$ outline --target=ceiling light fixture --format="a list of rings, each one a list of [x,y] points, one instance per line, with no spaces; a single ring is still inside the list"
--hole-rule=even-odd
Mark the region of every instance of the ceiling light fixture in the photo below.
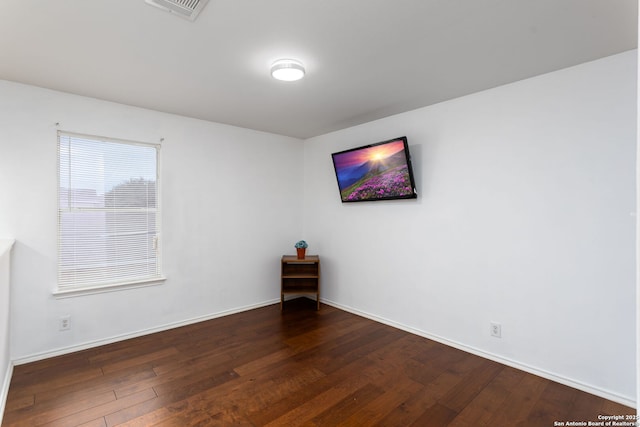
[[[278,80],[285,81],[294,81],[299,80],[303,78],[305,74],[305,69],[301,62],[296,60],[288,59],[280,59],[273,63],[271,69],[271,73],[272,77]]]

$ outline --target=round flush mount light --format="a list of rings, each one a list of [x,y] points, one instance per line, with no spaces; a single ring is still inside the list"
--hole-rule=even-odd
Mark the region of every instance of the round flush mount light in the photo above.
[[[305,70],[301,62],[296,60],[288,59],[281,59],[273,63],[271,69],[271,73],[272,77],[278,80],[285,81],[294,81],[299,80],[303,78],[305,74]]]

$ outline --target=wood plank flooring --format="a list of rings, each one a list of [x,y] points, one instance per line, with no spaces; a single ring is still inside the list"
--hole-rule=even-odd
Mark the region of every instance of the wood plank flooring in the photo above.
[[[286,302],[283,314],[275,305],[55,358],[15,367],[2,426],[92,426],[346,426],[554,426],[554,422],[581,421],[598,421],[598,415],[632,415],[635,410],[544,379],[324,305],[316,312],[314,302],[303,298]]]

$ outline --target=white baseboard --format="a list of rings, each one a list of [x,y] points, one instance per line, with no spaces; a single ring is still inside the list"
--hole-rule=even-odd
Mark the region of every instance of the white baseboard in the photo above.
[[[390,326],[443,344],[547,379],[636,409],[636,402],[631,398],[579,382],[559,375],[481,350],[441,337],[347,306],[322,298],[320,302],[340,309]],[[75,352],[116,342],[151,334],[250,310],[281,302],[277,299],[268,301],[198,317],[157,327],[85,343],[80,345],[57,349],[52,351],[36,354],[14,360],[3,385],[0,404],[0,409],[4,410],[4,406],[14,365],[19,365]],[[2,413],[0,412],[0,424]]]
[[[13,363],[9,360],[8,366],[6,370],[5,378],[3,379],[2,386],[0,390],[0,425],[2,425],[3,416],[5,411],[9,388],[11,381],[13,370]]]
[[[80,351],[129,339],[147,335],[172,329],[197,323],[242,312],[274,304],[280,302],[279,298],[267,301],[242,307],[210,314],[164,325],[104,339],[88,342],[78,345],[66,347],[31,355],[13,360],[14,365],[20,365],[50,358],[62,355]]]
[[[637,408],[636,403],[632,398],[619,395],[615,393],[595,387],[531,366],[456,342],[448,339],[425,332],[399,323],[328,300],[321,298],[321,302],[340,309],[369,319],[443,344],[514,368],[536,375],[541,377],[621,404],[633,408]]]

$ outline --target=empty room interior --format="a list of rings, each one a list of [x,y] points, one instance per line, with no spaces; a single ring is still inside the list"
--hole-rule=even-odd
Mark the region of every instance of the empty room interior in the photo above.
[[[0,5],[0,425],[52,425],[470,425],[634,425],[640,385],[636,240],[637,212],[638,0],[340,0],[107,0],[1,0]],[[391,188],[390,170],[406,181]],[[296,266],[314,279],[291,275]],[[308,246],[300,259],[295,246]],[[286,283],[301,284],[285,294]],[[318,294],[304,292],[315,283]]]

